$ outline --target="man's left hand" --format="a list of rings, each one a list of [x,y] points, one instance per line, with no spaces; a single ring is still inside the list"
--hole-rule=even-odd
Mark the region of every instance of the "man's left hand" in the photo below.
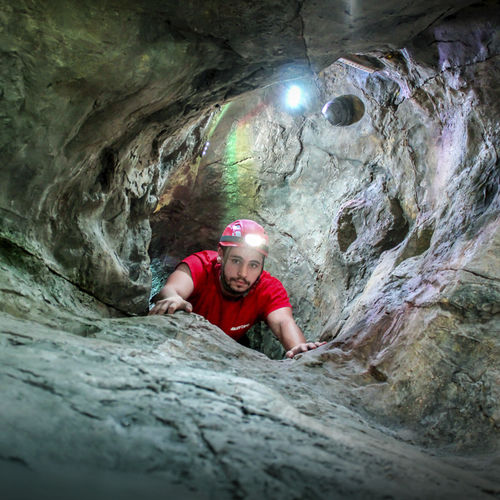
[[[286,357],[288,358],[292,358],[296,355],[300,353],[306,352],[326,344],[326,342],[308,342],[306,343],[301,343],[293,347],[293,348],[286,352]]]

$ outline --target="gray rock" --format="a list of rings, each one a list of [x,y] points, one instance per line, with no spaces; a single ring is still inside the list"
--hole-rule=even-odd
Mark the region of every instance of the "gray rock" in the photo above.
[[[2,491],[12,498],[102,497],[248,498],[489,498],[498,493],[499,365],[499,284],[498,47],[496,2],[364,2],[281,2],[162,2],[124,2],[98,5],[94,2],[20,2],[2,6],[0,214],[0,382],[2,390],[0,469]],[[270,230],[272,251],[266,265],[288,288],[296,318],[308,338],[328,340],[328,345],[290,361],[281,359],[283,352],[264,327],[257,327],[251,340],[265,354],[240,346],[195,314],[145,318],[152,283],[150,260],[156,289],[184,254],[215,246],[225,224],[239,217],[256,218]],[[321,113],[323,104],[345,94],[363,101],[365,114],[346,127],[332,127]],[[301,85],[307,98],[298,110],[286,109],[282,99],[290,82]],[[360,52],[379,69],[371,74],[334,60]]]
[[[421,425],[425,442],[441,439],[458,447],[498,439],[497,410],[482,411],[496,399],[497,362],[498,300],[495,250],[485,250],[497,236],[500,180],[494,144],[498,143],[497,116],[489,112],[490,102],[498,102],[498,91],[487,76],[498,71],[496,59],[487,55],[499,52],[488,20],[483,12],[474,8],[462,14],[475,20],[468,28],[457,16],[436,28],[436,32],[455,30],[455,39],[472,37],[471,28],[483,35],[482,61],[466,55],[451,71],[442,60],[435,60],[436,67],[417,64],[421,43],[417,37],[410,50],[376,55],[386,68],[370,75],[339,63],[325,69],[315,84],[303,81],[311,96],[308,108],[299,115],[285,109],[280,98],[286,87],[274,86],[229,104],[212,118],[218,120],[202,140],[210,144],[196,161],[196,169],[180,169],[167,180],[163,207],[152,217],[152,252],[160,258],[163,247],[174,262],[190,251],[216,247],[218,236],[227,222],[236,217],[253,217],[265,224],[272,236],[268,269],[282,279],[288,290],[300,325],[311,339],[333,339],[355,353],[370,374],[388,381],[376,397],[369,389],[364,405],[380,415],[394,414],[413,425]],[[319,112],[323,100],[340,95],[357,95],[367,105],[363,119],[345,128],[332,128]],[[463,367],[462,349],[484,378],[485,400],[479,398],[475,384],[460,384],[460,400],[453,396],[455,372]],[[253,334],[252,344],[278,360],[283,352],[263,326]],[[481,342],[472,350],[462,344],[462,339],[475,338],[478,322],[488,324],[485,342],[494,352],[485,358]],[[194,246],[165,244],[165,233],[178,242],[177,228]],[[443,332],[443,356],[429,354],[437,347],[436,328]],[[432,46],[439,54],[453,42],[437,39]],[[453,90],[459,73],[470,80],[469,86]],[[469,271],[470,262],[480,262],[489,272]],[[186,149],[181,165],[195,164],[191,151]],[[208,209],[212,216],[208,221],[197,215]],[[435,29],[428,30],[420,38],[428,41]],[[401,361],[381,362],[394,354]]]
[[[148,219],[156,204],[160,178],[156,164],[163,141],[215,103],[270,83],[311,74],[311,68],[320,69],[333,62],[344,49],[353,52],[361,48],[358,33],[365,32],[364,50],[390,42],[397,48],[445,12],[450,13],[471,1],[426,1],[406,13],[397,2],[376,3],[363,13],[324,5],[304,6],[287,2],[238,2],[229,7],[218,2],[195,2],[184,6],[152,0],[140,4],[128,0],[107,8],[74,1],[58,4],[21,1],[3,7],[2,121],[1,154],[9,169],[2,169],[0,202],[3,235],[41,257],[55,270],[102,301],[126,311],[145,312],[151,280],[147,250],[150,237]],[[389,34],[382,23],[396,24]]]
[[[232,498],[236,497],[315,498],[384,498],[388,496],[411,498],[452,498],[462,494],[477,498],[487,498],[483,491],[494,487],[492,481],[441,460],[395,437],[393,432],[354,412],[356,381],[341,372],[320,369],[324,364],[320,353],[312,353],[294,361],[271,361],[263,355],[240,346],[199,316],[180,313],[170,317],[95,319],[93,330],[74,334],[74,325],[85,323],[77,315],[65,330],[2,313],[1,355],[3,408],[0,418],[3,431],[0,438],[2,484],[9,498],[50,498],[57,492],[72,491],[77,498],[99,498],[118,494],[124,498],[135,498],[139,491],[146,498],[156,498],[167,493],[174,498]],[[337,402],[331,401],[332,392],[340,395]],[[324,374],[318,385],[318,369]]]

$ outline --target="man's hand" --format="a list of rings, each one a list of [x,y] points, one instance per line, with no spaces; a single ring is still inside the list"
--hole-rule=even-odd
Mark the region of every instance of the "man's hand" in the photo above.
[[[286,352],[286,357],[288,358],[292,358],[297,354],[311,350],[326,344],[326,342],[308,342],[304,343],[301,343],[293,347],[293,348]]]
[[[173,314],[176,310],[183,310],[189,313],[193,310],[193,305],[185,300],[193,293],[194,285],[189,268],[186,263],[181,263],[173,273],[169,277],[163,288],[160,291],[152,300],[156,303],[147,315]]]
[[[183,310],[189,313],[193,310],[192,304],[183,299],[181,296],[177,295],[177,296],[170,297],[163,299],[157,301],[152,309],[149,311],[148,315],[153,315],[172,314],[178,310]]]
[[[291,307],[283,307],[271,312],[265,319],[273,332],[285,349],[287,358],[292,358],[296,355],[316,348],[325,344],[327,342],[308,342],[301,330],[297,325],[293,317]]]

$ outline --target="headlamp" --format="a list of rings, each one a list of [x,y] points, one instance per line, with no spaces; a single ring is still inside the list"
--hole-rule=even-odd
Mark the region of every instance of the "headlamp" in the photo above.
[[[262,236],[255,234],[246,234],[244,238],[245,243],[249,246],[254,247],[260,247],[264,246],[266,242],[264,238]]]

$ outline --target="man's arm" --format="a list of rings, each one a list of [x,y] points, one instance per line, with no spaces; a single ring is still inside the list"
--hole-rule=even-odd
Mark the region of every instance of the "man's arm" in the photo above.
[[[299,353],[314,349],[326,343],[327,342],[307,342],[301,330],[296,323],[293,317],[291,307],[284,307],[271,312],[267,317],[266,320],[270,328],[287,351],[285,356],[292,358]]]
[[[189,267],[185,263],[181,263],[176,269],[168,278],[164,286],[156,296],[152,299],[155,303],[154,307],[149,311],[149,315],[171,314],[178,310],[184,310],[187,312],[192,312],[192,305],[185,300],[193,293],[194,285]]]

